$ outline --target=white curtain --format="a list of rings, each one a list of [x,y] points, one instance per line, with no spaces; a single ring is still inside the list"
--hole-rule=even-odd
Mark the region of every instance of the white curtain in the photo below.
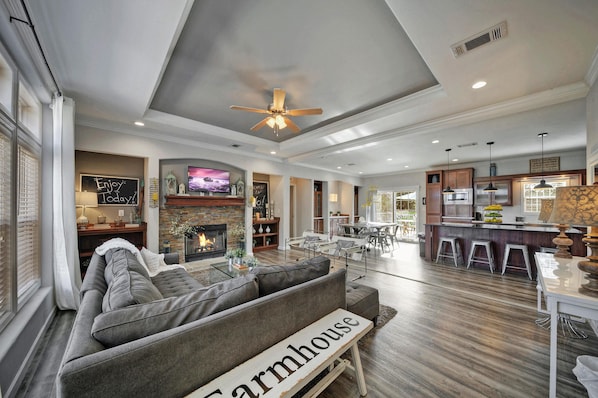
[[[53,111],[53,254],[54,289],[58,308],[62,310],[72,309],[77,310],[80,304],[79,295],[81,280],[78,254],[74,181],[75,181],[74,142],[74,103],[72,99],[60,96],[54,98],[51,107]]]

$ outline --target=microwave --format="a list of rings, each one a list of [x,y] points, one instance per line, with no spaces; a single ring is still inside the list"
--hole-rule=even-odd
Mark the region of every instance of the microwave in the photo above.
[[[443,201],[445,205],[461,204],[462,205],[473,205],[473,189],[469,188],[465,189],[454,189],[454,193],[443,194]]]

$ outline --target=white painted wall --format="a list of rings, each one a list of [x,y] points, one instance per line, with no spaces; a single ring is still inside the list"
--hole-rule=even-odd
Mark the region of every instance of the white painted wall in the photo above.
[[[92,127],[76,125],[76,149],[88,151],[146,158],[146,179],[160,177],[160,159],[201,159],[226,163],[245,171],[244,181],[251,181],[254,173],[267,174],[278,177],[275,187],[276,212],[281,218],[281,243],[289,234],[289,190],[284,188],[289,186],[291,176],[312,181],[302,188],[307,192],[298,196],[297,207],[301,209],[301,224],[298,229],[312,224],[313,210],[313,180],[332,181],[340,181],[352,185],[360,185],[361,179],[334,173],[288,164],[274,158],[260,158],[245,156],[242,150],[232,148],[228,151],[206,148],[199,142],[176,143],[172,141],[166,131],[163,135],[163,139],[148,138],[141,129],[136,135],[106,131]],[[159,247],[158,220],[159,208],[148,208],[147,203],[144,209],[145,219],[148,224],[148,249],[158,252]],[[246,207],[247,230],[251,230],[251,208]],[[311,209],[308,213],[305,209]]]

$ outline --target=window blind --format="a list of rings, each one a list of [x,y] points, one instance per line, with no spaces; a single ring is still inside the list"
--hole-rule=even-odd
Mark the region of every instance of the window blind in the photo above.
[[[40,282],[40,199],[40,163],[39,156],[19,143],[18,150],[18,162],[17,236],[17,299],[19,305],[26,299],[31,291],[39,286]]]
[[[0,319],[11,310],[11,280],[10,253],[10,239],[11,187],[11,140],[0,131]]]

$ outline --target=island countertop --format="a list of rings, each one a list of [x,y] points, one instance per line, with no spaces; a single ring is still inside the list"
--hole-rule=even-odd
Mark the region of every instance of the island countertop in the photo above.
[[[457,237],[460,243],[463,259],[467,262],[472,240],[487,240],[492,242],[495,261],[499,273],[501,269],[506,243],[524,244],[528,246],[533,271],[535,272],[535,264],[533,264],[533,253],[541,250],[542,247],[555,248],[555,244],[551,241],[560,233],[553,225],[546,226],[542,224],[474,223],[443,223],[441,224],[425,224],[425,260],[430,261],[435,261],[437,252],[439,239],[443,237]],[[570,249],[573,256],[586,256],[586,248],[582,240],[584,232],[577,228],[571,228],[565,232],[574,242]],[[522,263],[522,258],[511,255],[509,261],[516,265]]]
[[[552,224],[543,224],[521,223],[496,223],[474,222],[476,221],[469,223],[458,223],[444,222],[440,224],[429,224],[431,225],[446,226],[468,228],[478,228],[493,229],[522,231],[549,232],[558,234],[559,230]],[[565,233],[580,234],[586,233],[576,228],[569,228]]]

